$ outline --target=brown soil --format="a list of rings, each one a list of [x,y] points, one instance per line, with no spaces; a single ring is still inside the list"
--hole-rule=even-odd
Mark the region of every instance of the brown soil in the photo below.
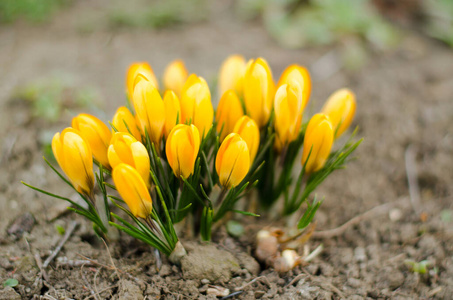
[[[452,50],[415,32],[406,32],[398,48],[388,53],[371,54],[369,64],[354,72],[319,68],[319,60],[327,57],[335,64],[338,60],[337,47],[290,50],[282,49],[271,40],[259,23],[242,23],[233,17],[229,3],[215,5],[209,22],[158,31],[141,29],[111,31],[102,26],[88,33],[79,29],[86,15],[103,14],[98,11],[103,1],[81,1],[56,15],[50,24],[36,26],[22,23],[0,27],[0,138],[1,142],[0,179],[0,282],[16,277],[20,284],[13,288],[0,286],[0,299],[64,299],[68,298],[117,299],[199,299],[216,299],[206,291],[213,286],[228,288],[230,293],[238,292],[236,299],[332,299],[387,299],[451,299],[453,292],[453,230],[452,221],[453,138],[451,131],[453,116],[453,55]],[[41,195],[19,184],[23,180],[58,194],[74,197],[43,162],[41,142],[47,134],[61,130],[76,111],[65,111],[59,123],[51,123],[33,118],[28,104],[12,96],[16,88],[34,80],[51,76],[70,76],[75,86],[95,87],[102,97],[106,114],[99,116],[107,120],[123,101],[124,71],[132,60],[149,60],[158,75],[171,59],[180,58],[185,60],[189,69],[213,81],[222,60],[231,53],[241,53],[248,57],[263,56],[268,60],[275,73],[279,74],[290,63],[304,64],[316,72],[310,110],[316,111],[331,92],[346,85],[357,93],[358,107],[355,123],[365,140],[357,152],[357,159],[344,170],[336,173],[322,185],[317,194],[326,198],[316,218],[318,231],[335,228],[357,215],[384,203],[392,204],[385,212],[365,219],[334,238],[313,238],[309,243],[311,251],[322,243],[326,249],[311,264],[280,275],[271,269],[262,269],[251,256],[253,235],[259,227],[254,220],[246,219],[247,236],[236,239],[229,237],[222,228],[211,245],[201,245],[192,241],[184,241],[190,255],[181,267],[171,266],[165,259],[162,268],[157,272],[154,256],[148,247],[122,235],[120,242],[109,245],[110,255],[103,244],[93,235],[90,223],[71,214],[50,222],[67,204]],[[57,224],[66,228],[74,218],[80,225],[47,270],[48,280],[40,280],[36,257],[45,260],[61,238],[56,229]],[[421,201],[414,211],[409,195],[406,166],[407,153],[416,155],[409,165],[416,168],[414,175],[419,185]],[[406,264],[406,260],[431,262],[429,274],[413,273]],[[215,256],[223,258],[221,263],[215,260]],[[33,216],[22,216],[29,211]],[[266,225],[265,219],[258,224]]]

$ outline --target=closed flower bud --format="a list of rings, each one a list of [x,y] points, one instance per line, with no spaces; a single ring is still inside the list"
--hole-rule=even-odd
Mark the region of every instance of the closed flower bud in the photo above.
[[[300,84],[302,91],[302,103],[303,103],[302,107],[305,108],[309,101],[312,86],[310,74],[306,68],[298,65],[290,65],[285,69],[280,78],[278,84],[278,88],[284,84],[288,84],[291,80],[295,80]]]
[[[108,149],[108,157],[110,164],[113,169],[119,164],[124,163],[131,166],[136,169],[143,179],[146,185],[149,187],[149,183],[150,161],[148,153],[146,147],[142,143],[138,141],[131,135],[127,133],[122,132],[118,132],[113,135],[111,143]]]
[[[244,57],[240,55],[231,55],[223,62],[221,66],[219,76],[219,91],[221,96],[228,90],[233,89],[240,98],[243,94],[243,81],[245,73],[246,65]]]
[[[355,114],[356,108],[356,102],[354,93],[348,89],[344,88],[337,91],[330,96],[327,101],[324,105],[321,111],[325,114],[329,116],[333,126],[335,133],[335,139],[342,135],[342,133],[348,129],[353,120]]]
[[[139,173],[132,166],[122,163],[113,168],[112,176],[116,189],[128,206],[130,211],[135,217],[144,219],[148,218],[152,211],[152,200],[146,185]]]
[[[173,128],[168,137],[166,144],[166,154],[168,162],[177,178],[183,177],[186,179],[193,174],[196,159],[198,155],[200,144],[200,138],[198,129],[193,125],[178,124]]]
[[[236,123],[233,132],[239,134],[246,143],[248,147],[250,155],[250,163],[253,163],[259,147],[260,141],[260,134],[258,126],[254,120],[247,116],[242,116]]]
[[[93,194],[94,184],[93,161],[91,149],[87,142],[83,139],[78,131],[72,128],[65,128],[60,135],[60,133],[55,134],[52,141],[52,147],[53,153],[59,165],[77,191],[91,197]]]
[[[136,113],[137,122],[143,134],[147,133],[152,143],[154,143],[156,148],[159,149],[160,142],[165,124],[165,110],[163,101],[157,89],[153,85],[153,84],[147,81],[141,81],[136,85],[133,97],[133,102]]]
[[[190,122],[196,126],[203,137],[208,133],[212,124],[214,116],[214,112],[212,104],[210,91],[208,85],[204,79],[192,73],[187,80],[183,88],[181,102],[181,123],[185,124]]]
[[[282,146],[287,145],[296,139],[300,131],[303,110],[302,95],[302,90],[300,85],[296,80],[291,80],[286,84],[280,86],[276,93],[274,102],[275,120],[276,138],[278,144]]]
[[[158,90],[159,87],[158,82],[154,73],[151,67],[148,63],[144,62],[137,62],[131,64],[128,69],[126,77],[126,85],[129,98],[133,97],[135,87],[138,82],[142,80],[150,81]]]
[[[329,117],[324,114],[320,113],[314,115],[308,123],[304,139],[302,159],[302,166],[306,163],[305,172],[309,174],[320,170],[324,165],[330,153],[333,144],[334,136],[333,128]]]
[[[115,129],[119,132],[131,133],[138,141],[141,141],[141,135],[139,130],[137,126],[136,120],[135,118],[129,110],[129,109],[123,106],[118,108],[112,120],[112,124]]]
[[[109,168],[109,164],[107,154],[107,150],[110,143],[111,138],[112,134],[108,127],[101,121],[95,117],[91,115],[87,114],[80,114],[72,119],[72,127],[80,132],[80,134],[88,143],[92,151],[94,157],[99,163],[108,168]]]
[[[178,97],[174,91],[168,90],[165,93],[163,101],[165,109],[165,120],[164,133],[167,138],[172,129],[179,123],[181,123],[181,115],[180,102]]]
[[[215,163],[216,170],[219,177],[220,184],[225,188],[228,189],[235,187],[244,179],[248,172],[250,167],[250,157],[249,150],[245,141],[236,133],[230,133],[222,143],[218,151]]]
[[[251,118],[255,120],[259,127],[263,127],[268,122],[273,105],[274,91],[275,89],[271,71],[266,61],[261,58],[248,61],[247,67],[244,79],[244,99],[247,113]]]
[[[188,76],[188,72],[183,61],[181,60],[175,60],[169,64],[166,68],[164,72],[163,79],[164,86],[166,90],[173,90],[179,98],[181,95],[182,89],[186,80]]]
[[[220,140],[222,141],[229,133],[233,132],[234,127],[237,121],[244,115],[241,103],[236,93],[232,90],[229,90],[224,93],[219,102],[217,109],[216,117],[217,123],[217,132],[220,133],[221,131],[221,136]]]

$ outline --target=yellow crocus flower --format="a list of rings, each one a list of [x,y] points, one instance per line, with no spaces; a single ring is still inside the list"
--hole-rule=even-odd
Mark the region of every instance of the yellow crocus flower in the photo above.
[[[259,147],[260,141],[260,134],[258,126],[254,120],[247,116],[242,116],[236,123],[233,132],[239,134],[243,140],[247,143],[250,155],[250,163],[253,163]]]
[[[110,143],[111,138],[112,134],[109,128],[102,121],[91,115],[87,114],[80,114],[72,119],[72,127],[80,132],[80,134],[88,143],[92,151],[94,157],[99,163],[108,168],[110,168],[107,155],[107,150]]]
[[[152,211],[152,200],[146,185],[141,176],[132,166],[124,163],[121,163],[113,169],[112,176],[116,189],[128,206],[130,211],[135,217],[140,218],[147,219],[150,215]]]
[[[312,84],[310,75],[308,71],[305,67],[295,64],[287,67],[282,74],[280,78],[277,86],[279,87],[284,84],[288,84],[291,80],[295,80],[300,84],[302,91],[302,100],[303,104],[302,107],[305,108],[309,101],[310,93],[311,95]]]
[[[259,127],[263,127],[268,121],[272,110],[274,93],[275,88],[270,68],[266,61],[262,58],[248,61],[244,79],[244,100],[247,113],[251,118],[255,120]]]
[[[327,115],[319,113],[312,117],[307,126],[304,139],[302,159],[302,166],[306,163],[305,172],[308,174],[318,171],[324,166],[332,148],[334,137],[334,133],[331,121]]]
[[[119,132],[131,133],[138,141],[141,141],[141,134],[137,126],[136,120],[134,116],[129,110],[129,109],[123,106],[122,106],[117,109],[117,110],[112,120],[112,124],[115,129]]]
[[[200,144],[200,137],[198,129],[193,125],[178,124],[171,130],[166,143],[166,154],[168,162],[177,178],[183,177],[186,179],[193,174],[196,160],[198,155]]]
[[[173,90],[166,90],[163,100],[165,109],[165,120],[164,133],[167,138],[172,129],[179,123],[181,123],[181,111],[180,102],[178,97]]]
[[[137,121],[143,135],[148,134],[151,142],[155,144],[156,149],[159,149],[160,141],[162,136],[165,123],[165,109],[163,101],[157,89],[151,82],[142,80],[138,83],[135,88],[132,100],[135,109]]]
[[[356,101],[354,93],[350,90],[346,88],[338,90],[332,94],[324,105],[321,111],[330,117],[333,127],[335,131],[335,138],[340,137],[349,127],[353,120],[355,114],[356,108]]]
[[[188,76],[188,72],[183,61],[181,60],[175,60],[168,65],[164,70],[163,81],[165,89],[174,91],[179,98],[181,95],[182,89],[186,80]]]
[[[181,123],[186,124],[190,122],[196,126],[203,137],[208,133],[213,122],[214,112],[211,100],[211,94],[208,85],[204,79],[192,73],[187,80],[183,88],[181,102]]]
[[[140,142],[128,133],[122,132],[118,132],[113,135],[111,143],[108,149],[108,157],[111,167],[114,168],[119,164],[124,163],[129,165],[135,168],[142,177],[146,185],[149,187],[150,165],[150,161],[148,153],[146,147]]]
[[[239,99],[234,90],[229,90],[224,93],[219,102],[217,109],[216,116],[217,125],[216,129],[219,134],[221,130],[221,136],[220,140],[222,141],[229,133],[233,132],[234,127],[237,121],[244,115],[241,103]]]
[[[303,110],[302,90],[300,84],[295,80],[291,80],[286,84],[281,85],[276,93],[274,102],[275,120],[274,126],[276,131],[276,142],[280,147],[285,146],[297,139],[298,133],[299,135],[301,125]]]
[[[80,134],[81,133],[72,128],[65,128],[60,135],[60,133],[55,134],[52,141],[52,147],[53,153],[59,165],[77,191],[92,198],[95,181],[94,179],[92,152],[90,146]]]
[[[244,179],[248,172],[250,167],[250,153],[246,142],[236,133],[230,133],[222,143],[217,153],[215,164],[216,170],[219,177],[220,184],[225,188],[228,189],[235,187]]]
[[[239,55],[231,55],[222,63],[219,74],[219,92],[221,96],[228,90],[233,89],[240,98],[243,94],[243,81],[245,73],[246,66],[246,62],[243,56]]]
[[[139,81],[144,80],[149,81],[159,90],[159,85],[156,77],[150,65],[146,62],[135,62],[130,65],[127,71],[126,78],[126,86],[129,98],[133,97],[135,86]]]

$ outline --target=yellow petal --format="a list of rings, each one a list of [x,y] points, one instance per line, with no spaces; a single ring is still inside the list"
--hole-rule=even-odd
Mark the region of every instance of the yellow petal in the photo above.
[[[225,139],[221,145],[217,154],[216,161],[216,169],[221,185],[228,189],[236,186],[244,179],[248,172],[250,167],[250,154],[246,142],[236,133],[230,133]]]
[[[244,57],[240,55],[230,55],[222,64],[219,74],[219,92],[222,96],[226,91],[231,89],[235,91],[237,95],[241,97],[243,93],[243,80],[245,72],[246,64]]]
[[[324,114],[316,114],[311,119],[307,127],[304,139],[302,159],[302,165],[306,164],[305,172],[309,174],[320,170],[324,165],[330,153],[333,143],[334,137],[334,133],[332,125],[328,116]]]
[[[120,132],[130,133],[139,141],[141,141],[141,135],[136,122],[135,118],[130,111],[125,107],[123,106],[118,108],[112,120],[112,124],[117,131]]]
[[[298,82],[302,88],[302,92],[303,108],[308,104],[312,86],[311,79],[310,75],[308,71],[305,67],[294,64],[287,67],[282,74],[280,78],[278,84],[278,88],[284,84],[288,84],[290,80],[294,80]]]
[[[144,62],[137,62],[131,64],[128,69],[126,76],[126,86],[129,98],[132,98],[134,92],[135,86],[139,81],[143,80],[150,81],[158,90],[158,82],[153,71],[151,67],[148,63]]]
[[[112,134],[108,127],[101,121],[95,117],[91,115],[87,114],[80,114],[72,119],[72,127],[77,130],[80,134],[89,144],[93,154],[94,158],[100,163],[107,168],[110,168],[107,155],[108,146],[109,146]]]
[[[170,132],[176,124],[181,123],[181,113],[180,102],[178,96],[172,91],[166,91],[163,99],[165,110],[165,122],[164,133],[167,138]]]
[[[173,90],[179,98],[181,95],[182,89],[185,82],[188,76],[188,73],[183,61],[181,60],[175,60],[169,64],[166,68],[164,72],[163,79],[164,86],[166,90]]]
[[[321,111],[329,116],[333,126],[334,130],[336,130],[335,138],[338,138],[340,136],[348,129],[352,122],[355,114],[356,108],[356,102],[354,93],[348,89],[344,88],[337,91],[332,94],[328,99]]]
[[[216,117],[217,123],[217,132],[220,133],[221,131],[221,136],[220,140],[222,141],[229,133],[233,132],[234,127],[237,121],[244,115],[241,103],[239,99],[234,90],[229,90],[224,93],[219,102],[217,109]]]
[[[136,217],[145,219],[152,213],[152,200],[145,183],[139,173],[132,167],[126,164],[120,164],[114,168],[112,174],[113,180],[119,193],[128,206],[132,214]]]
[[[258,126],[254,120],[247,116],[243,116],[237,121],[233,130],[234,133],[238,133],[241,137],[247,144],[249,150],[250,156],[250,162],[253,163],[259,147],[260,141],[260,134]]]
[[[61,136],[58,132],[54,136],[52,142],[52,149],[58,163],[77,191],[88,196],[92,195],[94,187],[94,179],[92,155],[91,149],[88,144],[83,138],[78,131],[72,128],[67,128],[61,132]]]
[[[166,145],[166,150],[167,160],[177,178],[183,177],[186,178],[193,174],[196,158],[197,158],[200,144],[200,138],[198,129],[193,125],[178,124],[173,128],[168,137]]]

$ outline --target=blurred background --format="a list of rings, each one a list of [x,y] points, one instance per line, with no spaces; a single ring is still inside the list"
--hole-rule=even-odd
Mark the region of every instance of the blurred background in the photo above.
[[[13,242],[2,245],[7,226],[23,212],[32,212],[39,224],[33,231],[32,247],[47,251],[51,240],[56,242],[55,225],[47,221],[66,209],[66,203],[40,195],[20,184],[20,180],[64,196],[70,192],[44,164],[41,156],[51,157],[50,141],[54,133],[70,125],[71,118],[81,112],[92,113],[106,122],[111,119],[117,107],[125,103],[125,75],[128,65],[135,61],[148,61],[159,78],[166,65],[176,58],[183,59],[189,72],[203,76],[212,88],[214,106],[218,100],[215,87],[221,62],[230,54],[243,54],[247,59],[262,56],[268,60],[276,81],[286,66],[296,63],[308,67],[313,79],[313,88],[305,119],[317,112],[331,93],[342,87],[349,87],[356,93],[358,105],[353,127],[359,126],[358,136],[365,139],[357,151],[357,160],[349,164],[346,170],[333,174],[319,189],[319,196],[326,199],[317,215],[317,230],[335,228],[368,209],[389,201],[397,205],[391,214],[366,220],[337,239],[324,240],[326,250],[321,259],[320,274],[334,278],[339,286],[355,276],[363,282],[344,289],[347,295],[357,294],[374,298],[393,298],[401,291],[409,299],[437,296],[446,299],[453,294],[453,187],[453,136],[451,132],[453,115],[453,0],[237,0],[0,0],[0,145],[0,246],[9,249],[1,252],[19,256],[28,253],[26,246]],[[407,258],[418,262],[429,258],[437,271],[425,281],[411,275],[403,261]],[[359,273],[359,262],[352,264],[353,252],[364,246],[371,259]],[[417,179],[418,207],[410,203],[408,179],[410,175]]]

